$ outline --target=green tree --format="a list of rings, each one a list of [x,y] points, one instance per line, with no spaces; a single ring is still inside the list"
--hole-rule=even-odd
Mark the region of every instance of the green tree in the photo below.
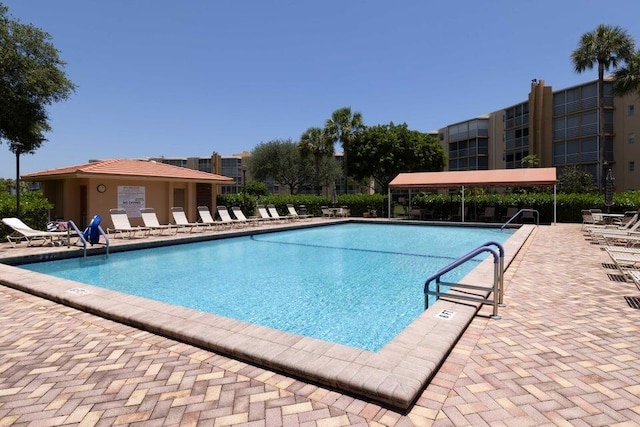
[[[597,191],[597,187],[594,182],[593,177],[590,173],[582,169],[578,166],[570,165],[572,166],[567,166],[562,169],[558,178],[558,184],[559,192],[564,193],[589,193]]]
[[[636,92],[640,95],[640,50],[635,53],[633,57],[628,60],[626,66],[622,67],[615,71],[613,75],[614,81],[614,94],[622,96]]]
[[[537,155],[533,154],[524,157],[521,161],[522,166],[528,168],[534,168],[539,166],[539,159]]]
[[[372,177],[380,188],[386,193],[389,184],[399,173],[408,172],[441,171],[445,168],[446,156],[444,150],[438,141],[430,135],[409,129],[406,123],[399,125],[390,124],[388,125],[378,125],[365,129],[354,142],[350,148],[351,169],[354,177],[361,179]]]
[[[325,127],[326,131],[330,136],[333,143],[340,141],[343,151],[343,175],[345,183],[344,192],[346,194],[348,190],[348,181],[349,171],[348,154],[350,146],[357,137],[365,128],[361,113],[352,111],[350,107],[343,107],[333,112],[331,118],[327,120]]]
[[[314,161],[315,176],[314,185],[314,192],[319,195],[321,191],[321,170],[322,160],[328,157],[333,160],[334,152],[334,143],[331,139],[326,130],[316,127],[311,127],[302,134],[299,145],[303,157],[312,156]]]
[[[8,8],[0,3],[0,76],[0,141],[7,140],[11,151],[15,153],[33,153],[46,140],[44,133],[50,130],[46,106],[68,98],[75,88],[72,82],[68,80],[63,70],[65,63],[60,59],[58,50],[52,44],[50,35],[30,24],[24,24],[8,16]]]
[[[242,192],[254,196],[263,196],[268,194],[268,190],[265,183],[258,181],[252,180],[245,183],[242,187]]]
[[[604,73],[611,68],[615,68],[631,59],[635,49],[633,38],[622,28],[618,26],[610,26],[601,24],[596,29],[581,36],[578,47],[572,52],[571,57],[575,71],[579,73],[597,66],[598,73],[599,125],[598,135],[600,152],[598,174],[602,174],[605,160],[605,148],[606,144],[605,131],[604,88]],[[602,176],[597,184],[602,187]]]
[[[271,179],[281,185],[289,187],[290,193],[295,195],[299,187],[306,182],[311,181],[313,174],[312,161],[303,158],[298,148],[298,144],[290,140],[275,140],[260,144],[254,148],[251,156],[247,158],[247,164],[252,176],[257,180],[266,181]]]

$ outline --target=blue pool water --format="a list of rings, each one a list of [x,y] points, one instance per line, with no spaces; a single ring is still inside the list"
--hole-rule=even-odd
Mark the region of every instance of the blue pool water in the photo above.
[[[46,262],[21,266],[26,269],[166,302],[303,335],[374,351],[382,347],[417,317],[424,309],[423,285],[427,277],[454,260],[488,241],[504,242],[512,232],[484,228],[350,223],[278,232],[110,254],[108,258],[101,256]],[[455,281],[467,274],[483,258],[477,258],[448,274],[443,280]]]

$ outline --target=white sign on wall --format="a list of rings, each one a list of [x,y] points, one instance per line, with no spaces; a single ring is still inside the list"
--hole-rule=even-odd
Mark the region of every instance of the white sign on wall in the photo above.
[[[144,208],[146,203],[145,196],[145,186],[118,186],[118,207],[125,210],[128,216],[134,218],[141,217],[140,209]]]

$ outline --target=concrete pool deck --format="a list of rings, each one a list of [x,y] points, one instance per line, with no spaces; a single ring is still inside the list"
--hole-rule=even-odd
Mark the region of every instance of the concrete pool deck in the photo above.
[[[638,342],[639,312],[626,305],[623,295],[639,296],[634,284],[609,280],[617,272],[603,267],[608,255],[584,239],[578,225],[532,226],[532,236],[516,256],[506,274],[505,308],[501,309],[502,320],[491,320],[485,315],[474,317],[459,341],[451,342],[442,365],[431,368],[409,359],[403,375],[417,377],[434,375],[406,414],[317,385],[316,381],[309,383],[169,339],[88,314],[8,288],[0,288],[2,325],[0,355],[0,423],[26,423],[38,419],[56,420],[53,424],[76,423],[154,422],[160,425],[216,419],[216,424],[284,425],[288,424],[331,425],[359,424],[526,425],[552,424],[580,420],[589,425],[640,422]],[[16,251],[39,252],[60,248],[1,248],[0,256],[15,255]],[[79,293],[69,293],[67,283],[60,287],[63,297],[74,301]],[[14,273],[1,267],[1,281],[15,280],[6,275]],[[334,348],[338,360],[346,359],[342,348]],[[424,329],[418,328],[416,339],[424,339]],[[315,352],[315,343],[305,350]]]

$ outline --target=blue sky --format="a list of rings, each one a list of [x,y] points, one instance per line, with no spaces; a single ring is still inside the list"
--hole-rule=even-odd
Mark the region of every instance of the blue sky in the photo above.
[[[296,139],[310,126],[322,126],[333,111],[346,105],[362,113],[366,125],[406,122],[410,128],[426,132],[525,101],[533,78],[542,79],[557,90],[597,78],[595,70],[576,75],[569,58],[581,35],[601,24],[618,25],[628,30],[640,47],[639,0],[490,1],[478,2],[454,1],[290,1],[120,0],[98,1],[76,0],[2,0],[13,17],[48,31],[66,64],[65,72],[78,88],[71,98],[48,108],[52,130],[37,154],[21,157],[21,173],[84,163],[93,158],[108,158],[208,156],[214,151],[227,155],[253,149],[257,144],[277,139]],[[15,159],[4,142],[0,147],[0,177],[15,178]]]

